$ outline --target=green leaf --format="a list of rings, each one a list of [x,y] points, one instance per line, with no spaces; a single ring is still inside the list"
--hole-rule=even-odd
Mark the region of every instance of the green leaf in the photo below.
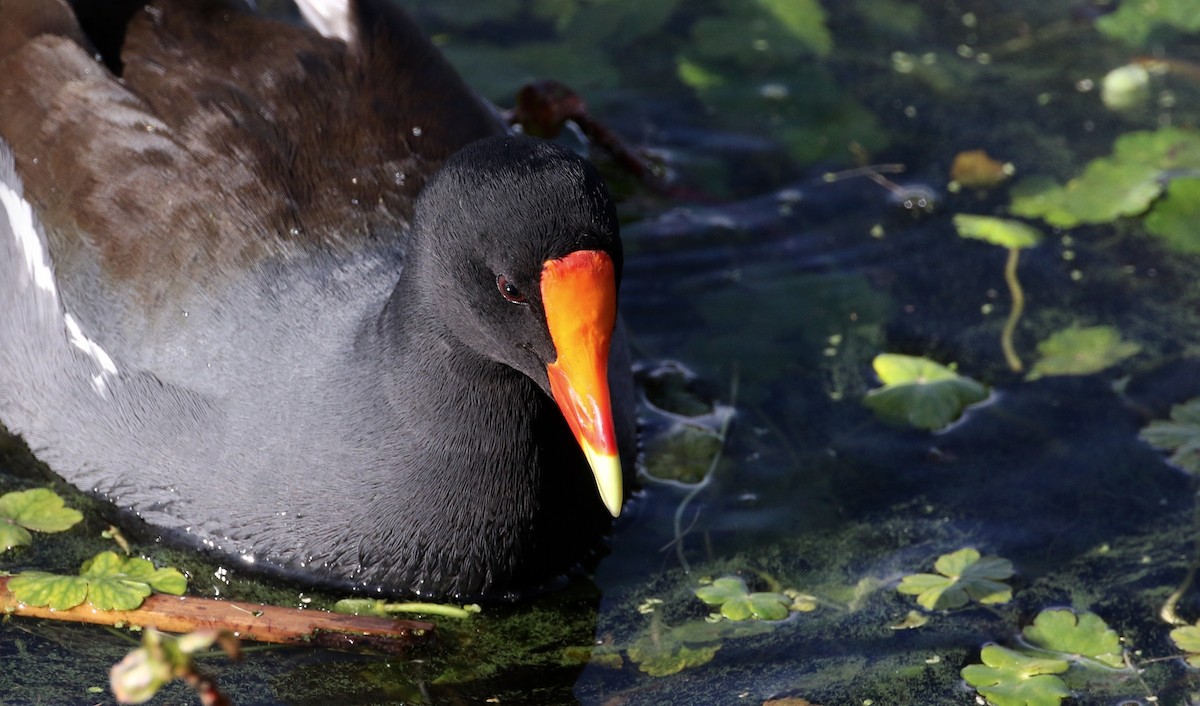
[[[24,572],[10,580],[9,586],[18,600],[34,606],[49,606],[59,611],[81,605],[86,599],[97,610],[134,610],[155,590],[180,596],[186,589],[186,579],[176,569],[156,569],[148,560],[136,557],[123,558],[110,550],[99,554],[84,563],[78,576],[62,576],[38,572]]]
[[[1175,628],[1170,633],[1171,639],[1179,649],[1187,653],[1186,660],[1191,667],[1200,668],[1200,624]]]
[[[824,10],[818,0],[758,0],[758,5],[767,10],[791,36],[798,40],[819,56],[826,56],[832,49],[833,43],[831,34],[826,26]]]
[[[16,547],[29,545],[32,541],[32,537],[30,533],[20,526],[0,519],[0,552]]]
[[[1126,133],[1116,140],[1112,156],[1095,159],[1087,165],[1081,175],[1060,186],[1042,176],[1025,180],[1013,188],[1011,210],[1014,215],[1042,219],[1057,227],[1072,228],[1081,224],[1108,223],[1122,217],[1136,216],[1146,212],[1163,193],[1165,184],[1173,173],[1200,168],[1200,136],[1193,132],[1172,128]]]
[[[1200,13],[1196,9],[1195,0],[1126,0],[1118,4],[1115,11],[1098,18],[1095,23],[1096,28],[1105,35],[1135,47],[1143,45],[1153,32],[1160,26],[1169,26],[1184,32],[1193,32],[1200,31]]]
[[[172,595],[182,595],[186,592],[187,580],[183,573],[173,567],[156,569],[148,582],[155,592]]]
[[[37,571],[25,571],[11,578],[8,583],[8,587],[16,599],[23,603],[33,606],[47,606],[56,610],[67,610],[82,604],[86,600],[88,593],[88,581],[78,576],[63,576]]]
[[[1034,380],[1043,377],[1065,375],[1089,375],[1103,370],[1141,351],[1140,344],[1123,340],[1115,328],[1107,326],[1083,327],[1073,325],[1068,328],[1055,333],[1037,345],[1040,357],[1027,376],[1027,380]]]
[[[1162,238],[1168,247],[1178,252],[1189,253],[1200,253],[1200,233],[1195,226],[1200,220],[1200,179],[1188,178],[1179,178],[1171,181],[1167,188],[1167,196],[1156,204],[1145,220],[1146,227],[1149,232]]]
[[[175,568],[155,568],[151,561],[138,557],[122,558],[113,552],[105,552],[95,557],[90,563],[85,563],[82,576],[98,576],[136,582],[145,583],[155,592],[177,595],[182,595],[186,590],[186,578]]]
[[[897,588],[899,592],[909,595],[916,595],[918,603],[929,610],[950,609],[962,607],[969,601],[965,592],[956,586],[956,580],[949,577],[933,574],[919,573],[904,576]]]
[[[1068,663],[1061,660],[1033,658],[996,645],[988,645],[983,648],[981,654],[984,665],[969,665],[961,670],[962,677],[994,706],[1057,706],[1071,694],[1062,679],[1054,675],[1068,670]]]
[[[1008,602],[1011,598],[1011,588],[1002,582],[1014,574],[1011,562],[1005,559],[994,557],[982,557],[978,551],[972,548],[966,548],[940,556],[935,564],[936,574],[919,573],[905,576],[897,587],[898,591],[907,595],[916,595],[918,603],[929,610],[942,610],[962,607],[972,600],[984,604],[996,604]]]
[[[144,599],[153,592],[149,584],[145,579],[147,572],[143,565],[149,565],[149,573],[153,573],[153,565],[146,560],[134,557],[124,560],[112,551],[99,554],[84,564],[80,576],[87,580],[89,585],[87,598],[89,603],[99,610],[133,610],[140,606]]]
[[[82,514],[76,510],[64,507],[64,500],[51,490],[43,488],[24,491],[15,491],[0,496],[0,551],[5,551],[11,548],[31,544],[32,538],[27,530],[50,533],[65,531],[82,520]]]
[[[1145,212],[1153,201],[1161,195],[1163,187],[1159,177],[1162,170],[1155,165],[1117,163],[1101,158],[1089,164],[1081,176],[1060,187],[1045,188],[1045,182],[1025,182],[1015,187],[1011,209],[1014,215],[1025,217],[1040,217],[1052,226],[1070,228],[1083,224],[1109,223],[1121,217],[1135,216]]]
[[[1125,666],[1119,636],[1096,614],[1087,612],[1077,615],[1069,609],[1054,609],[1041,611],[1036,617],[1033,624],[1024,628],[1024,635],[1034,645],[1050,650],[1088,658],[1117,669]]]
[[[698,91],[710,90],[726,84],[726,78],[719,73],[711,70],[685,56],[681,55],[676,60],[678,77],[684,84]]]
[[[729,620],[740,621],[751,619],[770,620],[781,620],[789,616],[791,600],[783,594],[771,592],[760,592],[750,593],[744,581],[736,577],[724,577],[716,579],[711,585],[696,588],[695,595],[707,604],[720,606],[720,613]]]
[[[1173,406],[1170,413],[1171,421],[1154,421],[1141,430],[1140,436],[1144,441],[1161,450],[1171,451],[1170,462],[1180,468],[1191,473],[1200,474],[1200,398],[1195,398],[1184,403]]]
[[[1022,249],[1036,246],[1042,238],[1040,231],[1019,221],[967,214],[954,215],[953,222],[960,237],[982,240],[1002,247]]]
[[[864,400],[865,404],[885,419],[929,430],[936,430],[945,427],[958,418],[966,407],[987,398],[988,390],[985,386],[946,367],[924,358],[892,354],[880,354],[874,359],[873,366],[884,387],[869,391]]]

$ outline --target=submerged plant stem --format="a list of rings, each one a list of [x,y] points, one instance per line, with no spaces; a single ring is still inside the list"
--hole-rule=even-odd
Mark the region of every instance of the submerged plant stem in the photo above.
[[[674,514],[674,543],[678,559],[685,573],[691,573],[690,565],[685,556],[683,546],[683,537],[686,532],[682,526],[683,515],[688,504],[709,484],[719,462],[724,453],[724,449],[733,415],[732,407],[736,405],[739,383],[739,371],[735,365],[731,381],[730,402],[731,410],[722,422],[719,436],[720,444],[702,481],[695,486],[681,501]]]
[[[1022,372],[1023,365],[1015,350],[1013,338],[1017,324],[1023,312],[1025,300],[1023,291],[1017,277],[1017,269],[1019,258],[1019,248],[1009,248],[1007,261],[1004,272],[1006,282],[1009,288],[1012,300],[1012,307],[1001,333],[1001,344],[1005,359],[1011,370],[1016,373]]]
[[[1176,609],[1179,601],[1190,588],[1194,581],[1197,570],[1197,561],[1194,557],[1183,581],[1168,597],[1160,609],[1160,618],[1168,624],[1176,626],[1184,626],[1189,625],[1188,621],[1179,616]]]

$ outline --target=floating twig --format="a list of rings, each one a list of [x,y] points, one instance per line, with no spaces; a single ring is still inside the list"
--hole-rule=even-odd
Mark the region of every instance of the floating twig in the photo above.
[[[425,622],[339,614],[309,609],[299,609],[189,596],[180,597],[157,594],[149,596],[138,609],[126,611],[98,611],[88,603],[66,610],[30,606],[17,601],[8,589],[8,577],[0,577],[0,612],[26,617],[117,626],[153,627],[165,632],[184,633],[199,630],[226,630],[243,640],[345,649],[360,647],[400,654],[431,639],[436,625]]]

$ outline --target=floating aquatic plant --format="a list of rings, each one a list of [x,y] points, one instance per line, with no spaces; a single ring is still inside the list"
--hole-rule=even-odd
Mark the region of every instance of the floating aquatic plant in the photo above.
[[[82,515],[79,511],[66,507],[63,499],[50,489],[40,488],[31,490],[10,492],[0,496],[0,552],[16,547],[30,544],[32,540],[31,531],[54,533],[65,531],[82,520]]]
[[[988,395],[987,387],[967,377],[961,376],[952,369],[924,358],[893,354],[882,354],[875,357],[872,367],[885,386],[867,392],[864,403],[885,419],[929,430],[941,429],[957,419],[966,407],[986,399]]]
[[[1119,637],[1098,615],[1087,612],[1078,614],[1068,609],[1048,609],[1040,612],[1032,624],[1023,630],[1030,646],[1015,650],[993,644],[983,647],[981,654],[983,664],[968,665],[961,672],[963,678],[994,706],[1056,706],[1070,694],[1065,683],[1058,675],[1073,668],[1072,663],[1081,667],[1103,667],[1122,670],[1126,665],[1124,653]],[[1047,658],[1046,652],[1058,654]],[[1035,650],[1037,654],[1028,654],[1029,649]]]
[[[1033,645],[1043,649],[1093,661],[1105,666],[1119,669],[1125,666],[1124,658],[1119,636],[1096,614],[1088,612],[1078,614],[1068,609],[1050,609],[1041,611],[1036,617],[1033,624],[1024,628],[1023,634]]]
[[[1161,450],[1172,452],[1170,458],[1171,463],[1184,470],[1194,474],[1200,474],[1200,398],[1195,398],[1184,403],[1173,406],[1170,412],[1170,421],[1158,420],[1152,422],[1141,430],[1140,436],[1144,441]]]
[[[656,638],[651,635],[644,635],[632,644],[627,651],[630,660],[637,664],[640,670],[652,676],[666,676],[677,673],[685,669],[705,664],[713,658],[722,645],[719,641],[685,642],[674,630],[668,630]]]
[[[718,606],[722,616],[734,621],[741,621],[750,619],[773,620],[782,620],[789,615],[792,601],[787,595],[775,592],[750,592],[745,582],[740,577],[728,576],[715,579],[711,584],[696,589],[695,593],[698,598],[710,606]]]
[[[981,650],[982,665],[974,664],[963,668],[961,672],[963,678],[994,706],[1058,706],[1070,693],[1064,681],[1056,675],[1067,671],[1069,664],[1064,660],[1032,657],[991,643]]]
[[[1183,626],[1173,629],[1170,633],[1171,640],[1179,649],[1186,653],[1185,659],[1188,664],[1195,668],[1200,668],[1200,621],[1196,624]]]
[[[928,610],[942,610],[962,607],[972,600],[982,604],[1002,604],[1012,599],[1012,589],[1002,582],[1013,576],[1014,571],[1010,561],[996,557],[982,557],[975,548],[964,548],[957,551],[940,556],[935,563],[937,574],[921,573],[904,576],[897,588],[899,592],[909,595],[916,595],[918,603]]]
[[[665,676],[709,662],[728,640],[764,634],[772,629],[772,625],[756,621],[717,621],[693,620],[674,627],[664,626],[657,611],[651,611],[651,623],[647,631],[638,637],[626,651],[628,657],[642,671],[652,676]]]
[[[1011,210],[1015,215],[1042,219],[1056,227],[1073,228],[1079,225],[1109,223],[1123,217],[1134,217],[1146,214],[1146,229],[1164,240],[1171,248],[1187,252],[1200,252],[1200,240],[1194,227],[1194,216],[1200,208],[1200,134],[1176,128],[1164,128],[1157,131],[1129,132],[1115,140],[1112,156],[1095,159],[1086,166],[1081,174],[1063,185],[1042,177],[1028,179],[1014,186]]]
[[[133,610],[140,606],[145,598],[154,592],[182,595],[186,589],[186,578],[175,568],[156,569],[150,561],[137,557],[122,557],[111,551],[104,551],[85,562],[77,576],[66,576],[37,571],[25,571],[11,578],[7,587],[19,601],[34,606],[47,606],[56,610],[67,610],[87,602],[98,610]]]
[[[960,237],[981,240],[1006,248],[1008,252],[1004,274],[1005,280],[1010,292],[1012,307],[1001,333],[1001,345],[1006,361],[1013,372],[1022,372],[1023,365],[1015,350],[1013,339],[1016,327],[1023,312],[1025,300],[1024,293],[1017,276],[1020,249],[1035,247],[1041,241],[1041,234],[1038,230],[1018,221],[977,215],[959,214],[952,219]]]
[[[1126,0],[1117,4],[1115,10],[1098,18],[1095,23],[1097,29],[1109,37],[1126,43],[1133,46],[1142,46],[1153,32],[1160,26],[1169,26],[1183,32],[1200,32],[1200,16],[1194,0]]]
[[[1028,381],[1050,376],[1087,375],[1104,370],[1140,352],[1141,348],[1137,343],[1123,340],[1118,330],[1109,326],[1082,327],[1074,325],[1057,332],[1038,344],[1037,349],[1041,356],[1027,376]]]
[[[1192,178],[1178,178],[1170,181],[1166,188],[1166,194],[1145,217],[1145,226],[1149,232],[1160,237],[1169,247],[1178,252],[1193,253],[1200,253],[1200,237],[1197,237],[1196,223],[1200,221],[1200,179]]]

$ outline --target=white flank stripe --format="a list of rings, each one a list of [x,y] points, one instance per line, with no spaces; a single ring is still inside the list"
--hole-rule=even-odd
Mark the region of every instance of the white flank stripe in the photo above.
[[[104,396],[108,377],[116,375],[118,371],[114,362],[104,349],[85,335],[73,316],[68,313],[63,316],[70,337],[71,343],[90,357],[96,362],[100,369],[99,373],[92,378],[93,386],[100,395]]]
[[[32,207],[20,194],[7,184],[0,182],[0,204],[8,217],[9,225],[24,256],[26,267],[35,286],[57,301],[57,291],[47,252],[35,227]]]
[[[350,4],[351,0],[296,0],[297,7],[307,22],[322,35],[328,38],[336,38],[348,44],[353,42],[355,38],[355,26],[351,17]]]

